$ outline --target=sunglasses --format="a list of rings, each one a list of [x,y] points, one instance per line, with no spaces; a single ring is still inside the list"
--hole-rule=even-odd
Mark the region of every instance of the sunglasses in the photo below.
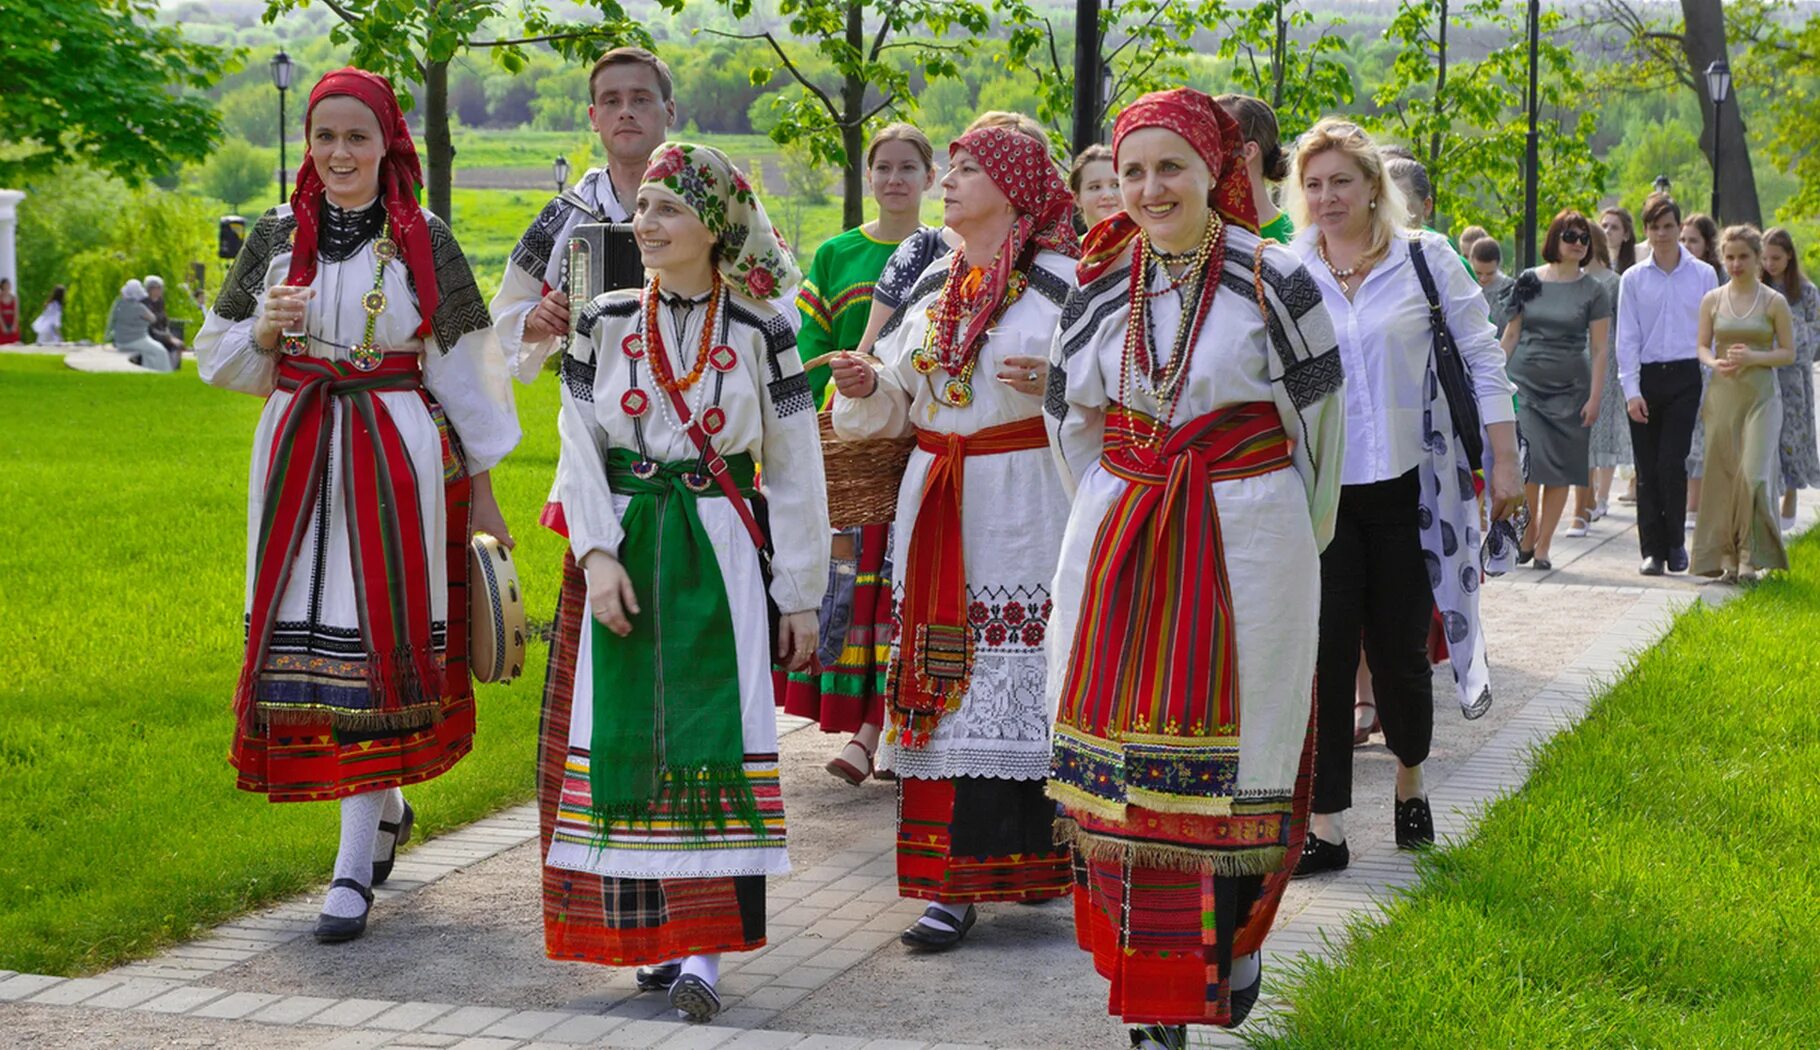
[[[1558,239],[1564,243],[1585,245],[1590,243],[1590,234],[1576,229],[1563,230]]]

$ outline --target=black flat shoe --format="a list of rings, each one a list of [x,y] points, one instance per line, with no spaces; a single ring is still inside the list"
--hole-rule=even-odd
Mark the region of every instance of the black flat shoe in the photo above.
[[[1535,554],[1534,549],[1524,550],[1520,548],[1515,562],[1519,565],[1527,564],[1534,558]]]
[[[681,963],[673,962],[650,966],[640,966],[635,971],[635,982],[640,992],[667,991],[675,984],[681,973]]]
[[[1657,577],[1664,575],[1665,569],[1663,561],[1654,557],[1644,558],[1639,569],[1639,575]]]
[[[339,878],[332,881],[329,888],[345,888],[353,890],[362,897],[367,907],[358,917],[343,917],[320,914],[314,932],[315,939],[320,943],[339,943],[353,940],[362,936],[366,930],[368,914],[374,897],[371,889],[350,878]]]
[[[1128,1030],[1133,1050],[1145,1050],[1149,1047],[1160,1047],[1164,1050],[1186,1050],[1188,1045],[1186,1026],[1178,1025],[1171,1026],[1154,1025]]]
[[[1306,837],[1302,853],[1291,879],[1299,879],[1326,872],[1343,870],[1348,866],[1350,858],[1349,846],[1343,841],[1337,844],[1327,842],[1310,833]]]
[[[391,822],[381,820],[378,825],[379,832],[392,834],[393,838],[391,848],[383,860],[375,859],[373,866],[372,885],[382,885],[388,880],[393,868],[397,852],[400,846],[409,841],[414,821],[414,810],[406,800],[403,813],[399,821]]]
[[[709,1021],[721,1011],[722,1003],[714,987],[695,974],[679,976],[669,988],[669,1003],[688,1017],[689,1021],[699,1023]]]
[[[1547,558],[1543,557],[1533,557],[1532,568],[1539,571],[1551,571],[1553,568],[1552,562]]]
[[[977,920],[977,912],[974,906],[969,904],[957,927],[951,914],[932,904],[925,910],[923,918],[939,923],[939,927],[920,921],[912,925],[900,935],[901,942],[913,949],[925,952],[936,952],[945,951],[959,944]]]
[[[1395,802],[1395,844],[1401,849],[1416,849],[1433,845],[1435,837],[1431,811],[1426,798],[1414,798]]]
[[[1667,560],[1667,568],[1670,573],[1679,573],[1686,572],[1689,567],[1689,556],[1686,548],[1682,547],[1671,551]]]
[[[1254,1007],[1261,994],[1262,975],[1260,966],[1258,977],[1246,988],[1233,990],[1230,994],[1230,1021],[1222,1027],[1230,1029],[1239,1027],[1247,1018]]]

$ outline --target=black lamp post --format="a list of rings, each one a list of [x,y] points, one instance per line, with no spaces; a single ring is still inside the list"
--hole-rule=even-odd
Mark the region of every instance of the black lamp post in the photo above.
[[[1528,86],[1527,109],[1528,127],[1525,152],[1524,225],[1522,233],[1524,264],[1525,268],[1533,268],[1536,264],[1537,250],[1539,159],[1539,96],[1538,92],[1540,0],[1528,0]]]
[[[1723,105],[1731,95],[1732,79],[1728,64],[1722,60],[1711,63],[1704,72],[1709,98],[1713,106],[1713,140],[1712,163],[1713,177],[1711,210],[1716,223],[1720,218],[1720,194],[1721,124]]]
[[[1100,53],[1101,37],[1099,29],[1101,0],[1076,0],[1076,39],[1073,124],[1071,144],[1076,155],[1098,141],[1101,135],[1100,109],[1096,95],[1100,92],[1104,63]]]
[[[571,165],[566,156],[558,155],[553,161],[552,172],[556,185],[556,189],[559,196],[564,190],[571,171]]]
[[[285,95],[291,84],[295,66],[287,53],[281,49],[270,60],[271,77],[279,96],[279,123],[280,161],[278,175],[280,187],[280,204],[284,203],[288,197],[287,182]]]

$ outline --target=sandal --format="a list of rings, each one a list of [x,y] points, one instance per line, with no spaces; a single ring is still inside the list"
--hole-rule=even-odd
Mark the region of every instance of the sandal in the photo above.
[[[940,925],[933,925],[920,920],[909,927],[900,936],[901,942],[914,949],[926,952],[936,952],[945,951],[959,944],[977,920],[977,909],[970,903],[958,924],[949,912],[932,904],[925,910],[923,918]]]
[[[414,819],[414,811],[409,802],[405,801],[402,817],[396,822],[380,821],[378,825],[378,833],[388,833],[393,836],[391,847],[384,859],[374,859],[371,885],[382,885],[388,880],[395,862],[398,848],[410,840]]]
[[[1357,747],[1365,745],[1373,733],[1381,731],[1381,725],[1377,715],[1375,704],[1359,702],[1355,702],[1354,706],[1355,716],[1355,728],[1353,738],[1353,746]],[[1371,722],[1366,726],[1360,728],[1357,724],[1357,717],[1356,712],[1362,708],[1368,708],[1372,711]]]
[[[1571,521],[1570,525],[1562,534],[1567,537],[1583,537],[1588,534],[1590,518],[1575,517]]]
[[[831,774],[853,786],[858,786],[874,774],[874,762],[875,752],[867,748],[855,738],[850,739],[835,758],[826,763],[825,769]],[[863,769],[856,764],[847,760],[848,749],[858,749],[864,757],[865,764]]]

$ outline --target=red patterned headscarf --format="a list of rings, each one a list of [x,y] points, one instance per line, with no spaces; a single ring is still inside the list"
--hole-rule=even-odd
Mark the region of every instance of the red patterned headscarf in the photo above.
[[[1238,123],[1206,93],[1185,87],[1146,94],[1124,109],[1116,121],[1112,147],[1116,166],[1120,145],[1131,132],[1148,127],[1162,127],[1182,137],[1207,165],[1212,176],[1208,203],[1224,220],[1256,233],[1258,218],[1249,178],[1242,157],[1244,140]],[[1090,230],[1077,274],[1083,286],[1115,265],[1139,230],[1138,224],[1123,211]]]
[[[417,335],[428,336],[439,298],[428,224],[413,192],[423,181],[421,166],[403,114],[388,79],[377,74],[349,67],[325,74],[311,92],[305,126],[306,143],[311,141],[311,120],[316,105],[324,98],[340,95],[356,98],[376,115],[387,150],[378,169],[380,194],[387,212],[390,232],[412,277],[422,318]],[[317,243],[325,190],[311,152],[306,148],[291,201],[297,227],[286,284],[308,286],[317,272]]]
[[[1074,198],[1051,157],[1046,144],[1022,132],[997,126],[974,129],[950,144],[950,157],[963,150],[969,153],[1014,207],[1016,214],[1007,237],[990,270],[984,272],[981,287],[987,303],[999,303],[1011,282],[1011,275],[1027,246],[1032,244],[1078,259],[1082,249],[1072,221]],[[995,308],[976,311],[960,339],[960,347],[974,347],[994,322]],[[964,254],[957,252],[955,266],[950,272],[950,280],[966,278]]]

